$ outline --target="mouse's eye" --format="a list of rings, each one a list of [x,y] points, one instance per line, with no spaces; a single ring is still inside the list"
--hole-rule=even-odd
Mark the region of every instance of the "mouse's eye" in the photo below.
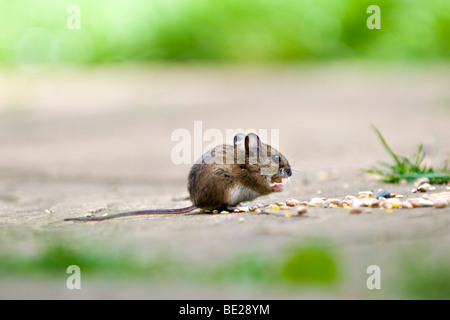
[[[280,163],[281,161],[280,157],[277,155],[273,155],[272,157],[272,161],[276,163]]]

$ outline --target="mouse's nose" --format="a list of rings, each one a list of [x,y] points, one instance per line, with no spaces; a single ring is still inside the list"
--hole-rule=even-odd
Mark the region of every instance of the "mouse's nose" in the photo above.
[[[283,177],[286,178],[286,177],[290,177],[292,175],[292,171],[290,167],[286,166],[287,167],[283,167],[280,169],[278,174]]]
[[[292,171],[290,167],[286,167],[285,170],[285,171],[287,175],[288,176],[292,176]]]

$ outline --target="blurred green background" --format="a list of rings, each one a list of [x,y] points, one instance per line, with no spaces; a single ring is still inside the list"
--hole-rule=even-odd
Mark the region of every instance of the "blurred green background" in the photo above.
[[[174,100],[168,99],[176,86],[205,75],[194,67],[187,78],[175,81],[179,74],[171,73],[162,86],[168,88],[166,93],[154,88],[158,74],[149,71],[142,86],[140,74],[101,86],[102,81],[110,77],[122,78],[123,72],[103,73],[91,82],[87,81],[93,74],[65,75],[57,74],[52,78],[20,76],[21,69],[51,71],[59,67],[88,67],[108,64],[171,63],[261,65],[354,61],[410,64],[437,63],[438,67],[450,61],[450,0],[130,0],[0,0],[0,69],[17,69],[3,75],[0,90],[9,92],[0,97],[0,106],[11,112],[1,114],[5,133],[15,133],[15,139],[5,138],[8,152],[21,160],[8,168],[19,168],[19,180],[1,190],[6,209],[23,218],[7,215],[1,236],[14,241],[0,240],[0,278],[20,279],[26,276],[48,277],[58,288],[65,285],[67,265],[78,264],[87,276],[145,280],[194,285],[230,286],[237,290],[248,285],[251,292],[278,290],[287,298],[295,288],[307,291],[316,286],[345,297],[364,297],[449,298],[450,280],[448,255],[434,254],[431,249],[441,238],[435,236],[432,217],[406,220],[425,224],[424,232],[419,234],[409,221],[407,230],[395,237],[388,230],[366,229],[368,236],[357,236],[341,228],[331,234],[330,239],[342,237],[348,240],[349,245],[319,241],[296,241],[303,237],[301,229],[292,239],[295,245],[274,255],[256,251],[230,255],[227,259],[207,263],[188,263],[175,255],[143,257],[140,253],[155,250],[148,243],[148,239],[156,243],[161,235],[145,238],[132,223],[121,229],[115,229],[106,224],[86,235],[84,226],[64,226],[63,235],[51,233],[61,226],[53,224],[66,212],[80,212],[91,206],[92,198],[84,196],[77,179],[100,184],[93,194],[108,198],[109,183],[117,177],[123,184],[162,181],[170,187],[171,180],[154,180],[152,170],[140,181],[142,172],[129,171],[131,158],[139,159],[135,170],[151,167],[147,161],[162,159],[139,150],[128,158],[116,155],[135,149],[122,149],[129,141],[166,140],[153,138],[150,134],[166,135],[178,125],[189,126],[191,112],[212,126],[231,118],[233,112],[218,119],[203,112],[213,106],[236,105],[235,111],[249,103],[260,103],[269,110],[278,104],[279,98],[296,90],[295,85],[305,85],[307,81],[288,76],[276,79],[275,73],[261,73],[267,82],[257,82],[255,90],[246,95],[246,85],[257,77],[239,74],[244,79],[232,88],[216,89],[234,80],[216,81],[223,74],[217,71],[210,95],[219,94],[218,99],[191,98],[205,91],[202,85],[189,87]],[[388,79],[397,72],[388,66],[378,76],[372,91],[371,74],[353,79],[335,70],[336,78],[319,78],[312,87],[305,86],[294,100],[282,99],[283,111],[289,111],[292,127],[296,126],[306,110],[320,110],[311,114],[311,128],[342,126],[296,149],[311,151],[301,161],[307,169],[325,149],[343,156],[341,161],[354,160],[353,149],[346,146],[368,144],[363,139],[347,140],[362,133],[358,132],[383,113],[374,109],[377,103],[392,106],[397,103],[410,112],[401,119],[385,117],[382,130],[392,128],[385,138],[391,139],[397,133],[397,146],[403,143],[407,149],[413,133],[425,138],[433,133],[408,129],[441,127],[449,105],[447,97],[438,93],[419,95],[406,100],[411,90],[434,91],[436,73],[426,73],[424,82],[402,84],[409,75]],[[383,267],[383,292],[369,291],[365,285],[367,262],[379,264]],[[378,5],[381,10],[381,29],[369,30],[366,25],[369,5]],[[37,181],[50,181],[40,196],[34,194],[35,184],[24,188],[30,181],[20,171],[37,172]],[[269,229],[249,229],[255,239],[278,239],[292,234],[282,235]],[[321,100],[322,86],[346,82],[351,86],[360,80],[364,84],[354,91],[340,85],[326,94],[332,98]],[[68,29],[72,14],[66,10],[73,5],[80,7],[80,29]],[[76,191],[57,200],[49,194],[60,187],[52,179]],[[343,117],[355,110],[352,103],[373,118],[351,121]],[[141,204],[139,197],[116,199],[115,190],[111,208],[117,208],[116,203]],[[224,236],[210,245],[227,245],[228,225],[222,220]],[[178,234],[180,224],[168,224],[168,235]],[[294,140],[313,131],[292,129]],[[259,97],[259,92],[277,83],[270,95]],[[428,101],[433,101],[430,115],[422,111],[417,118],[413,113],[429,107]],[[294,80],[294,85],[284,92],[276,92],[288,81]],[[54,215],[43,213],[47,207],[57,207]],[[156,130],[159,121],[164,122],[165,132]],[[396,86],[399,95],[393,95],[387,86]],[[110,239],[121,241],[122,247],[111,245]],[[425,114],[430,116],[422,123],[415,120]],[[14,249],[19,247],[31,251],[28,255]],[[425,239],[430,228],[434,231],[431,240]],[[131,242],[139,254],[129,252]],[[195,225],[199,230],[211,222]],[[196,95],[185,94],[194,87]],[[234,100],[223,99],[228,95],[235,95]],[[277,102],[262,103],[268,97]],[[437,123],[428,126],[428,118]],[[63,94],[52,95],[59,89]],[[421,249],[416,244],[423,241]]]
[[[190,62],[245,63],[256,64],[350,59],[403,61],[446,60],[450,59],[450,1],[444,0],[370,0],[244,0],[137,0],[131,1],[99,0],[0,0],[0,66],[17,67],[31,65],[93,65],[107,63],[136,62]],[[381,10],[381,29],[370,30],[365,26],[370,14],[366,13],[367,6],[377,4]],[[71,30],[66,26],[71,14],[66,11],[71,4],[80,7],[81,28]]]

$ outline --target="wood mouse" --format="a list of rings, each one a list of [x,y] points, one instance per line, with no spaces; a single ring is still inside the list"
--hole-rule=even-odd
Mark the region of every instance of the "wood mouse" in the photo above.
[[[191,167],[188,178],[188,189],[193,206],[176,209],[160,209],[125,212],[99,217],[88,217],[66,218],[65,221],[100,221],[120,217],[156,214],[173,214],[186,213],[196,209],[215,210],[225,210],[233,207],[242,202],[253,200],[260,196],[267,195],[273,192],[280,192],[284,191],[283,180],[292,176],[292,171],[288,161],[283,155],[269,145],[262,143],[257,135],[253,133],[246,134],[238,133],[234,138],[234,145],[220,145],[204,153],[200,159]]]

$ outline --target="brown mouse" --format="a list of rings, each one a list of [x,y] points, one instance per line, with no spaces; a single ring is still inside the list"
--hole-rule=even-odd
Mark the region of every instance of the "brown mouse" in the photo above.
[[[248,134],[238,133],[234,138],[234,145],[220,145],[204,153],[201,158],[191,167],[188,179],[188,189],[193,205],[185,208],[135,211],[119,213],[100,217],[88,217],[68,218],[64,221],[100,221],[119,217],[156,214],[171,214],[186,213],[196,209],[215,210],[225,210],[233,207],[242,202],[253,200],[260,196],[267,195],[273,192],[280,192],[284,190],[282,179],[290,177],[292,173],[289,163],[283,155],[269,145],[262,143],[257,135],[252,133]]]

